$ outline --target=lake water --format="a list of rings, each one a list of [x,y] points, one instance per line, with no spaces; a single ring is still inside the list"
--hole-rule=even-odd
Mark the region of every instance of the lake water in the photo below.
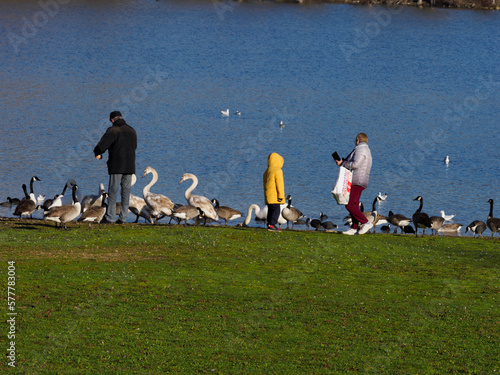
[[[473,220],[486,220],[489,210],[488,198],[496,200],[495,216],[500,216],[499,48],[500,13],[443,9],[392,8],[330,4],[307,5],[221,1],[3,1],[0,17],[0,86],[1,112],[0,199],[22,195],[21,185],[36,175],[43,181],[35,184],[35,193],[51,196],[59,192],[67,179],[74,177],[83,193],[96,194],[99,182],[108,183],[106,164],[93,158],[93,148],[109,124],[109,111],[119,110],[138,133],[137,176],[149,165],[159,172],[159,182],[150,190],[169,196],[174,202],[185,203],[183,194],[189,183],[178,184],[183,172],[195,173],[200,181],[195,192],[245,212],[252,202],[263,206],[262,174],[266,168],[268,153],[277,152],[283,156],[286,193],[293,195],[293,204],[308,216],[316,219],[322,210],[339,225],[346,212],[344,207],[336,205],[330,193],[338,171],[330,155],[334,150],[344,157],[352,149],[357,132],[367,132],[374,160],[369,188],[361,195],[366,209],[380,190],[389,197],[378,209],[384,215],[390,210],[410,216],[419,205],[412,198],[424,196],[424,211],[431,215],[456,214],[455,221],[467,225]],[[151,175],[134,185],[133,193],[140,196]],[[9,209],[1,209],[0,216],[13,216]],[[230,117],[222,117],[220,111],[229,108]],[[447,154],[451,158],[448,167],[443,161]]]

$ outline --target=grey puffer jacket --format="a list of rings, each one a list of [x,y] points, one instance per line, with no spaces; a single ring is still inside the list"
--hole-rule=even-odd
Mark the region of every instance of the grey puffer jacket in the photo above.
[[[368,186],[371,167],[372,165],[372,159],[371,152],[366,142],[362,142],[355,146],[355,147],[351,153],[345,158],[343,158],[342,166],[348,169],[352,170],[353,174],[352,181],[352,185],[357,185],[361,186],[365,188]]]

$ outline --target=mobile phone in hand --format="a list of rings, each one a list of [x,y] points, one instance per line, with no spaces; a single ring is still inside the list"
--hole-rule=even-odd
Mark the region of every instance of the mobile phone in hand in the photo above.
[[[333,152],[335,153],[332,153],[332,156],[335,161],[340,161],[341,159],[337,152]]]

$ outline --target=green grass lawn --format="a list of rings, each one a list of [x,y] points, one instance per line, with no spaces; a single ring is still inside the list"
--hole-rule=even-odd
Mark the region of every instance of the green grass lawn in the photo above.
[[[16,367],[12,369],[6,356],[0,363],[0,371],[31,374],[144,373],[196,374],[201,373],[232,374],[489,374],[500,373],[500,240],[487,238],[427,236],[422,237],[380,234],[350,236],[310,231],[286,231],[275,233],[256,228],[143,225],[72,226],[68,231],[59,230],[46,221],[1,220],[0,225],[0,244],[3,323],[0,345],[7,353],[10,346],[7,303],[8,261],[15,261],[16,283],[15,287],[16,317],[15,333]]]

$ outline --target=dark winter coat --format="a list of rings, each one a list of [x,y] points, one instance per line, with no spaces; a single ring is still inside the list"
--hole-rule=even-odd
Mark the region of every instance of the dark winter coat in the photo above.
[[[107,149],[109,153],[109,157],[107,162],[109,174],[135,174],[135,151],[137,147],[137,135],[134,129],[126,123],[124,119],[117,119],[112,126],[108,128],[97,145],[94,150],[95,155],[102,155]]]

